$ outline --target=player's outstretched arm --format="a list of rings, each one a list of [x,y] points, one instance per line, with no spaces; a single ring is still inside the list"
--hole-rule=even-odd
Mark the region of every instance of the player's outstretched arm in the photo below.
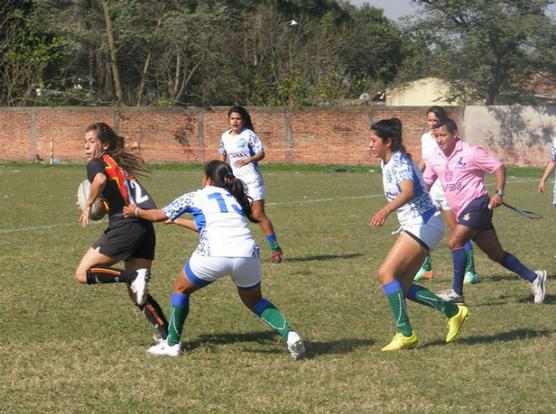
[[[123,214],[125,218],[137,217],[146,220],[153,222],[157,222],[166,221],[168,218],[162,210],[158,209],[150,209],[148,210],[139,208],[139,207],[133,204],[123,207]]]
[[[199,231],[196,226],[194,221],[192,220],[180,218],[176,218],[175,220],[171,220],[169,219],[165,221],[165,224],[176,224],[183,227],[196,232],[200,232]]]

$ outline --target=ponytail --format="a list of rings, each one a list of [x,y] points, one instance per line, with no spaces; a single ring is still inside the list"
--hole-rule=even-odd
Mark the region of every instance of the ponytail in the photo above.
[[[229,191],[240,205],[244,214],[251,222],[256,223],[260,222],[253,216],[252,207],[252,200],[247,194],[243,182],[236,178],[233,174],[231,167],[225,162],[218,160],[212,160],[205,165],[205,175],[212,180],[214,186],[217,187],[224,188]]]
[[[399,119],[394,117],[395,118],[381,120],[372,124],[370,128],[379,137],[384,141],[391,137],[392,143],[391,148],[392,152],[400,151],[401,152],[409,157],[412,157],[406,151],[406,150],[402,143],[402,124]]]

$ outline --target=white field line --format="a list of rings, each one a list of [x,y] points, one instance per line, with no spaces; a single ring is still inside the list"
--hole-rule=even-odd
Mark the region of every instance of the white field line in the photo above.
[[[357,196],[341,197],[331,198],[309,199],[287,201],[268,203],[264,204],[268,207],[273,207],[297,204],[304,204],[328,202],[348,200],[371,199],[369,198],[385,197],[382,193],[380,194],[374,194]],[[0,234],[7,234],[56,229],[58,228],[78,226],[80,222],[76,221],[69,223],[58,223],[23,227],[8,229],[0,229]],[[535,182],[539,179],[531,179],[529,180],[508,180],[507,185],[523,183]],[[104,219],[99,221],[90,221],[90,224],[98,225],[99,224],[106,224],[108,220]],[[494,186],[494,183],[487,185],[488,186]]]

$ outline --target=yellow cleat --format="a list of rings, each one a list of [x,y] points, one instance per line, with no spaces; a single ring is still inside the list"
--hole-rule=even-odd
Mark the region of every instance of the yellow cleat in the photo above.
[[[447,319],[447,323],[448,331],[446,338],[447,343],[451,342],[457,337],[461,330],[463,324],[469,315],[469,311],[467,307],[463,305],[458,305],[459,312],[454,316]]]
[[[387,345],[382,348],[381,351],[394,351],[413,348],[417,343],[417,337],[415,331],[412,331],[412,336],[405,336],[401,333],[396,333],[391,342]]]

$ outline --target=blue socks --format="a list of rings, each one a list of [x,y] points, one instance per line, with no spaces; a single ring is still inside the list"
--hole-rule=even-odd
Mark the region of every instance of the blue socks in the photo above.
[[[466,266],[467,260],[467,254],[465,248],[460,247],[452,250],[453,270],[453,284],[452,289],[459,295],[463,295],[463,285]]]
[[[516,257],[511,254],[506,252],[505,256],[501,263],[502,266],[511,271],[518,274],[521,277],[529,281],[529,282],[533,282],[537,278],[537,274],[521,263]]]

